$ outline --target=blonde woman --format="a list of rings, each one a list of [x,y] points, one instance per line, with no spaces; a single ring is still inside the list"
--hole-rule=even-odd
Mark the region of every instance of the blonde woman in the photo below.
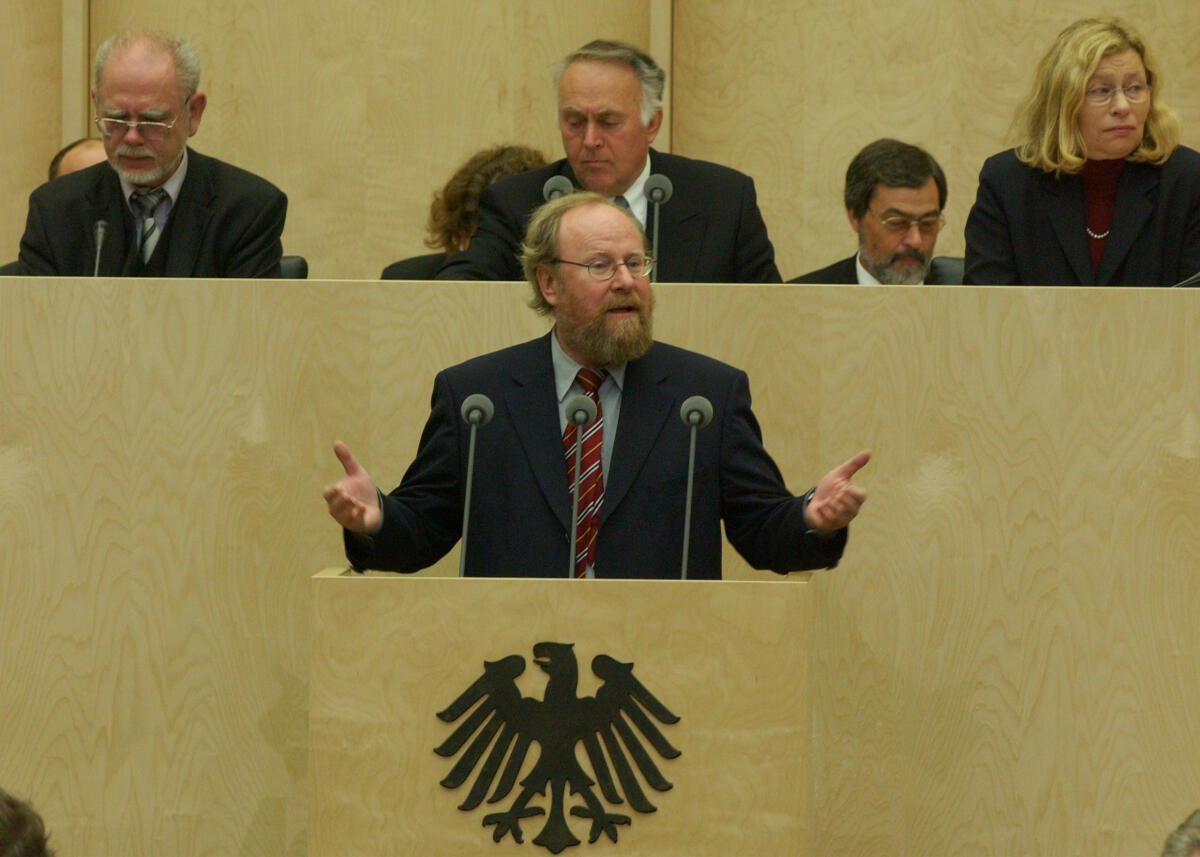
[[[1179,144],[1179,118],[1162,102],[1162,81],[1144,40],[1130,25],[1116,18],[1088,18],[1066,27],[1040,62],[1032,86],[1013,119],[1017,147],[987,159],[981,171],[977,198],[966,223],[965,282],[977,284],[1170,286],[1200,271],[1200,154]]]

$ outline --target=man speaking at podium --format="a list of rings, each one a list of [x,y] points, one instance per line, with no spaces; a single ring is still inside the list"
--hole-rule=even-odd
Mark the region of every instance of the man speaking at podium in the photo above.
[[[745,373],[707,357],[653,341],[651,327],[654,298],[647,279],[652,265],[643,232],[628,211],[592,192],[578,192],[545,204],[533,214],[523,247],[522,265],[533,290],[531,307],[554,318],[554,330],[535,340],[476,358],[437,374],[430,413],[416,456],[398,487],[384,497],[342,443],[333,446],[346,474],[323,492],[331,515],[345,530],[346,553],[353,567],[410,572],[432,565],[458,542],[463,522],[470,428],[460,415],[465,398],[482,393],[494,404],[494,418],[477,430],[469,527],[463,567],[467,575],[506,577],[668,578],[681,576],[691,429],[680,419],[681,403],[701,395],[711,404],[712,423],[697,433],[687,572],[689,580],[721,577],[721,520],[732,544],[752,566],[783,572],[836,565],[846,542],[846,529],[866,497],[850,479],[871,457],[865,450],[833,470],[805,495],[794,497],[762,444]],[[584,428],[576,556],[571,559],[575,425],[568,423],[568,402],[582,392],[596,403],[597,418]]]

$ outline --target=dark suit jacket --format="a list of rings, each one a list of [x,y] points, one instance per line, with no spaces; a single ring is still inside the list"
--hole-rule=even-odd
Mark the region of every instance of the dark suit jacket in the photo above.
[[[981,171],[977,198],[966,223],[965,283],[978,284],[1172,286],[1200,269],[1200,153],[1179,146],[1163,166],[1127,162],[1118,182],[1113,219],[1097,273],[1092,272],[1086,230],[1081,181],[1077,174],[1058,178],[1021,163],[1012,150],[988,158]]]
[[[780,282],[772,245],[757,204],[754,183],[748,176],[723,166],[650,150],[651,172],[664,174],[673,184],[672,198],[662,205],[656,280],[663,282]],[[495,183],[485,189],[479,199],[480,224],[467,249],[451,257],[438,273],[438,279],[524,280],[517,255],[530,215],[543,201],[543,185],[550,176],[562,175],[577,184],[566,159]],[[653,205],[649,206],[647,235],[653,235]]]
[[[400,280],[432,280],[441,266],[446,260],[443,253],[435,253],[411,257],[394,262],[385,267],[381,274],[381,279]]]
[[[715,579],[721,575],[721,520],[732,545],[755,567],[785,571],[835,565],[847,540],[845,530],[826,538],[808,532],[803,516],[806,498],[790,495],[773,460],[763,449],[759,427],[751,410],[747,376],[740,370],[688,351],[656,342],[644,357],[627,365],[617,432],[600,516],[595,568],[599,577],[672,578],[680,575],[689,432],[678,416],[683,399],[696,394],[707,396],[714,408],[713,422],[698,433],[688,578]],[[416,457],[399,485],[383,502],[384,528],[371,539],[346,533],[347,556],[355,567],[409,572],[428,566],[448,552],[460,537],[469,429],[458,414],[464,397],[481,391],[495,403],[495,418],[478,432],[466,567],[472,576],[533,577],[566,576],[569,550],[570,501],[548,335],[530,342],[480,357],[439,373],[435,381],[431,411]]]
[[[266,181],[246,171],[189,149],[187,174],[149,265],[143,266],[135,248],[135,221],[122,195],[118,177],[107,161],[40,185],[31,195],[26,230],[21,240],[19,260],[23,274],[38,275],[91,276],[95,255],[94,226],[102,218],[108,225],[101,252],[100,274],[108,276],[229,277],[279,277],[282,248],[280,238],[286,215],[287,200],[283,193]]]
[[[789,280],[790,283],[833,284],[857,284],[856,254],[829,266]],[[933,257],[925,283],[929,285],[938,285],[961,284],[962,280],[960,267],[961,257]]]

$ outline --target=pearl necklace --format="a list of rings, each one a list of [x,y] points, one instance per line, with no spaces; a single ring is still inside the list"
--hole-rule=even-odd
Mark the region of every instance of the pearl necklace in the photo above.
[[[1094,232],[1089,228],[1085,226],[1086,233],[1093,239],[1098,240],[1104,240],[1112,229],[1106,230],[1102,233],[1098,233]]]

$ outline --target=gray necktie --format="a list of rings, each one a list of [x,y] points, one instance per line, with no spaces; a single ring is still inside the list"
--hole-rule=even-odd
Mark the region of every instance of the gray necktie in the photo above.
[[[155,217],[155,213],[163,202],[167,200],[169,194],[162,187],[148,189],[138,189],[133,192],[130,199],[131,206],[136,214],[140,225],[139,234],[139,246],[143,263],[148,262],[157,243],[159,233]]]

